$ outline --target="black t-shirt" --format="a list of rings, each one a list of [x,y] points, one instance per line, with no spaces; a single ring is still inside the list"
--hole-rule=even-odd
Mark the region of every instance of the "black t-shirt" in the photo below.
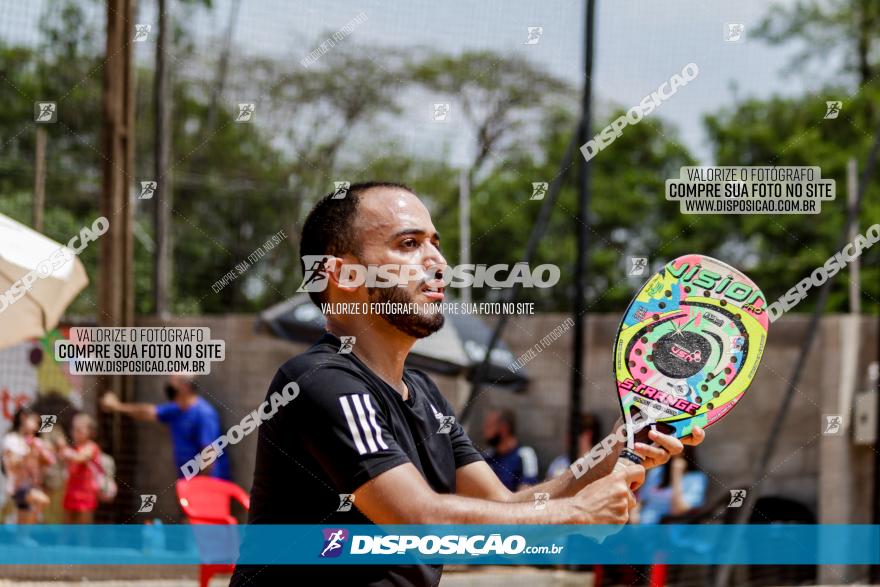
[[[354,353],[338,354],[340,340],[327,333],[306,352],[286,362],[277,373],[267,393],[267,399],[290,382],[297,382],[300,394],[260,426],[248,524],[316,524],[338,526],[372,523],[354,506],[347,512],[338,512],[341,494],[350,494],[367,481],[401,464],[412,463],[437,493],[455,493],[455,469],[483,458],[456,420],[447,433],[439,433],[444,417],[454,415],[451,407],[428,376],[417,370],[405,369],[403,377],[410,394],[405,402],[398,392],[371,371]],[[229,587],[327,584],[355,586],[435,586],[439,582],[442,566],[350,566],[238,565]]]

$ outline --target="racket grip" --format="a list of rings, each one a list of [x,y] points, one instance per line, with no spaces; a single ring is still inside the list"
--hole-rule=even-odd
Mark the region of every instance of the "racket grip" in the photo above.
[[[624,459],[633,463],[640,465],[644,462],[643,458],[629,448],[624,447],[619,454],[619,459]]]
[[[630,449],[624,447],[619,454],[617,462],[615,466],[615,470],[620,470],[633,464],[642,465],[644,461],[644,459]],[[635,489],[635,483],[630,487],[631,491]]]

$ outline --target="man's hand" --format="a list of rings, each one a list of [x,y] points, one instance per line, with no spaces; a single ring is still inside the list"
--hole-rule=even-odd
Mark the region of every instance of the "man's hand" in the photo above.
[[[626,524],[629,519],[629,511],[636,506],[636,500],[631,487],[636,488],[644,482],[645,468],[639,465],[631,464],[624,467],[620,467],[608,475],[592,483],[576,494],[571,500],[578,511],[581,524],[619,525]]]
[[[104,411],[113,412],[117,411],[121,403],[117,395],[111,391],[107,391],[100,399],[100,406]]]
[[[672,436],[653,430],[649,431],[649,437],[657,446],[650,445],[643,443],[635,443],[634,448],[636,453],[645,459],[643,465],[647,470],[667,463],[671,457],[682,452],[685,444],[695,446],[701,444],[705,438],[705,432],[701,427],[694,425],[690,436],[680,440]]]

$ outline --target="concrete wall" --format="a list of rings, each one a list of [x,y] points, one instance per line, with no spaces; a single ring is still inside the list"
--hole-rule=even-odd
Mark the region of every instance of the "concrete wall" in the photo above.
[[[737,411],[711,428],[708,440],[698,453],[701,464],[710,476],[710,490],[718,494],[749,486],[752,467],[763,445],[805,335],[808,317],[788,315],[772,325],[767,349],[756,380]],[[784,495],[799,500],[816,512],[823,397],[838,388],[840,316],[825,317],[785,421],[785,426],[771,464],[771,473],[762,485],[762,493]],[[218,408],[224,429],[238,422],[261,401],[278,366],[307,347],[255,333],[252,314],[179,318],[164,323],[154,319],[141,319],[138,325],[208,326],[214,339],[226,340],[226,362],[214,363],[211,374],[202,379],[205,397]],[[473,440],[482,443],[479,426],[483,412],[492,407],[512,407],[518,415],[521,440],[538,451],[542,473],[554,456],[564,451],[573,333],[569,331],[525,366],[533,380],[524,392],[514,393],[497,388],[486,388],[478,399],[470,428]],[[611,349],[619,318],[615,315],[590,315],[587,322],[588,329],[584,379],[583,407],[600,415],[606,432],[619,414],[611,372]],[[128,423],[135,427],[137,475],[134,485],[145,493],[150,489],[173,500],[174,471],[169,436],[158,424]],[[559,313],[512,318],[504,337],[517,357],[568,317]],[[250,488],[257,438],[253,434],[229,451],[234,479],[245,488]],[[852,467],[858,477],[854,509],[869,513],[871,462],[871,449],[854,450]],[[876,354],[876,319],[864,318],[861,338],[865,343],[858,359],[859,382],[863,382],[866,365]],[[139,377],[136,384],[137,401],[163,402],[162,377]],[[434,377],[441,390],[460,411],[467,387],[452,377]]]

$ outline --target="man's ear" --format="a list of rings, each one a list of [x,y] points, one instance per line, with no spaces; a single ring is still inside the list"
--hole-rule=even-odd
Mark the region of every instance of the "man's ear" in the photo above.
[[[324,267],[328,280],[334,284],[338,289],[351,293],[355,292],[358,288],[364,285],[366,276],[366,268],[356,263],[354,258],[347,254],[345,257],[339,257],[329,256],[325,262]]]

